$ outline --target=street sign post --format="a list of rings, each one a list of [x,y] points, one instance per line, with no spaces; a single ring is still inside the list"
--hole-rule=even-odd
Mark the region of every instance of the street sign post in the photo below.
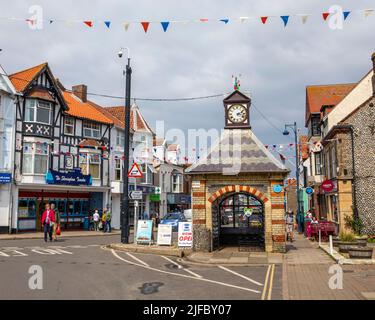
[[[133,163],[132,167],[131,168],[128,173],[128,177],[131,178],[141,178],[143,177],[143,173],[142,172],[137,164],[138,163]]]
[[[129,197],[133,200],[142,200],[143,196],[143,192],[141,191],[133,190],[135,191],[131,191],[129,194]]]

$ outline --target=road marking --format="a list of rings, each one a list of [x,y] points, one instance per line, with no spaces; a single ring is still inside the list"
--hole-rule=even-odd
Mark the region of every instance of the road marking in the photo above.
[[[66,248],[78,248],[76,249],[83,248],[87,248],[87,246],[76,245],[72,245],[70,246],[66,246]]]
[[[171,259],[164,256],[161,257],[163,258],[175,265],[178,266],[179,269],[182,269],[187,272],[198,278],[202,278],[203,277],[199,275],[192,271],[188,269],[183,268],[183,267],[176,262]]]
[[[265,282],[261,298],[261,300],[265,300],[265,296],[267,288],[268,282],[271,266],[272,265],[269,265],[267,271],[266,275]]]
[[[275,266],[276,265],[272,264],[271,274],[270,278],[270,282],[268,296],[268,300],[271,300],[271,298],[273,287],[273,282],[274,274]]]
[[[0,256],[9,257],[9,255],[1,251],[0,252]]]
[[[145,262],[141,260],[133,255],[127,252],[126,254],[135,260],[139,262],[145,266],[149,267],[149,265]]]
[[[145,265],[134,263],[136,262],[129,261],[121,257],[116,253],[114,249],[111,249],[112,254],[120,260],[121,260],[132,265],[138,266],[141,267],[161,273],[172,275],[184,278],[192,279],[216,284],[224,286],[238,289],[255,293],[259,293],[260,295],[260,291],[255,290],[226,283],[208,279],[204,278],[199,278],[188,275],[180,274],[158,269],[148,266],[143,266]]]
[[[217,266],[221,269],[231,273],[238,276],[239,277],[240,277],[259,286],[263,286],[264,285],[250,278],[236,272],[227,268],[222,266]]]

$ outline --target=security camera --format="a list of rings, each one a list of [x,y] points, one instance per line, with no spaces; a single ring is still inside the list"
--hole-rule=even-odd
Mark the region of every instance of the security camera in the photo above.
[[[122,58],[123,54],[123,50],[120,50],[118,53],[118,57],[121,58]]]

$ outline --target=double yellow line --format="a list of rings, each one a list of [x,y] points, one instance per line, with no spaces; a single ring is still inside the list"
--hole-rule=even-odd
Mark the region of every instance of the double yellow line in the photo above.
[[[275,264],[272,264],[268,266],[267,272],[265,280],[264,288],[262,294],[261,300],[271,300],[272,295],[273,281],[274,276]]]

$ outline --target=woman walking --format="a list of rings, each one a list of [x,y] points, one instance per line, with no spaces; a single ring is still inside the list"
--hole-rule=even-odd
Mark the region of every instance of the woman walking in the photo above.
[[[55,204],[52,203],[51,206],[52,211],[54,211],[54,214],[55,220],[53,224],[53,240],[56,241],[57,241],[57,232],[58,228],[60,231],[60,223],[61,221],[59,209],[55,208]]]

